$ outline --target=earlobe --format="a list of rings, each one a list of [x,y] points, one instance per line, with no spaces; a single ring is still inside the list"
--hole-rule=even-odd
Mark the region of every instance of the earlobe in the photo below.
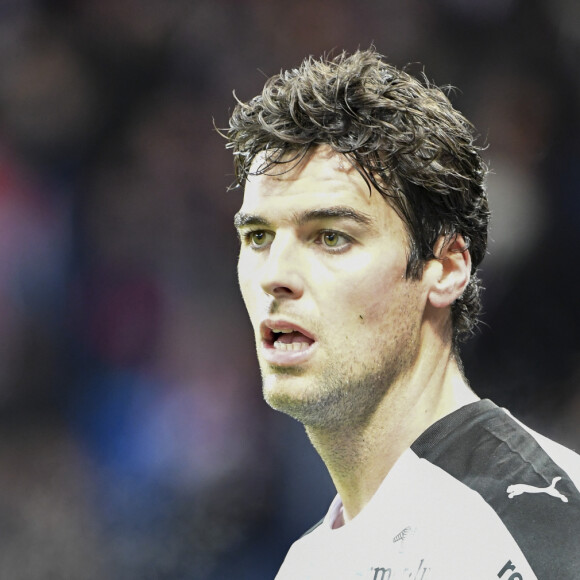
[[[457,234],[450,239],[440,238],[434,249],[435,257],[432,261],[433,270],[433,282],[428,294],[429,301],[435,308],[443,308],[451,305],[455,300],[461,296],[470,279],[471,269],[471,258],[467,244],[462,235]]]

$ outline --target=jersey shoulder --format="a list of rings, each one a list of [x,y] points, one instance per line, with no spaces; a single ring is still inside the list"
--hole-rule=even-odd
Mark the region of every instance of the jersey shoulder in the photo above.
[[[577,578],[580,571],[580,456],[566,448],[526,427],[505,410],[486,400],[464,407],[433,425],[410,447],[420,458],[430,462],[479,494],[496,513],[528,559],[538,578]]]

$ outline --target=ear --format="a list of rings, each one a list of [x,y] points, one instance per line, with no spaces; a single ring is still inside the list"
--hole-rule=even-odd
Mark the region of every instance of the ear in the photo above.
[[[462,294],[470,279],[471,269],[471,258],[467,244],[462,235],[456,234],[450,240],[440,237],[435,246],[434,251],[435,258],[430,261],[426,267],[429,271],[431,285],[428,295],[428,300],[431,305],[437,308],[443,308],[451,305]]]

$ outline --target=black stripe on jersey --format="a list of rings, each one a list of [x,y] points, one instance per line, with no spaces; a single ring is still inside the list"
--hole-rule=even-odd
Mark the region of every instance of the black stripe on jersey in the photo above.
[[[420,458],[426,459],[478,493],[493,508],[523,552],[539,580],[578,580],[580,576],[580,497],[578,491],[564,470],[557,465],[528,432],[506,413],[490,401],[484,400],[466,406],[435,423],[417,439],[411,448]],[[568,502],[544,493],[524,493],[509,500],[507,487],[514,484],[527,484],[537,488],[549,486],[555,477],[563,478],[557,483],[557,490],[565,496]]]

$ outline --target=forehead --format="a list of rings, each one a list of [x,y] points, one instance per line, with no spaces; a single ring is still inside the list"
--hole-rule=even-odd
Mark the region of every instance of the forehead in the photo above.
[[[381,225],[386,221],[391,228],[395,222],[401,222],[398,216],[380,193],[366,182],[351,161],[344,155],[336,152],[326,146],[319,146],[298,163],[291,161],[287,165],[283,164],[275,165],[264,174],[250,176],[246,183],[241,212],[259,214],[264,212],[275,215],[302,209],[318,209],[336,205],[349,206],[370,216]],[[263,155],[254,161],[251,170],[258,171],[265,159]]]

